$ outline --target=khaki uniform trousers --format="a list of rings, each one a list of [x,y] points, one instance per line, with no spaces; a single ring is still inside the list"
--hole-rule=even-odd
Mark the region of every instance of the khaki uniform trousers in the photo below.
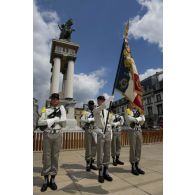
[[[110,162],[111,143],[111,137],[112,131],[111,127],[107,127],[106,133],[104,134],[103,135],[103,131],[102,129],[98,129],[97,134],[97,166],[99,170],[103,165],[108,166]]]
[[[57,133],[53,133],[44,132],[43,137],[43,157],[42,159],[43,167],[41,175],[43,176],[48,175],[56,175],[58,170],[59,150],[60,151],[62,139],[62,135],[61,132]]]
[[[141,153],[142,145],[143,141],[142,132],[141,130],[135,130],[131,129],[133,130],[129,130],[129,140],[130,144],[129,157],[129,162],[132,163],[139,162],[141,157]]]
[[[113,131],[113,134],[111,146],[111,156],[113,157],[118,156],[120,155],[121,147],[121,132],[119,131]]]
[[[95,159],[96,153],[96,144],[93,137],[91,130],[87,129],[89,130],[85,130],[85,160],[87,161],[91,159]]]

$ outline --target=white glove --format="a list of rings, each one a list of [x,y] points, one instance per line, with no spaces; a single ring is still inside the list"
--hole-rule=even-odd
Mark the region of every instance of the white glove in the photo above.
[[[55,122],[54,120],[56,119],[52,118],[51,119],[47,119],[47,124],[49,129]]]
[[[139,122],[135,117],[135,123],[139,123]]]
[[[91,123],[89,122],[94,122],[94,118],[88,118],[88,122]]]
[[[113,102],[114,98],[114,94],[112,97],[111,95],[108,99],[108,101]]]
[[[114,125],[114,127],[120,126],[118,125],[122,125],[121,124],[119,120],[118,122],[116,122],[112,125]]]
[[[132,117],[132,122],[137,123],[138,122],[136,118]]]
[[[54,123],[59,122],[59,117],[53,117],[55,118],[47,119],[47,124],[49,128],[54,124]]]

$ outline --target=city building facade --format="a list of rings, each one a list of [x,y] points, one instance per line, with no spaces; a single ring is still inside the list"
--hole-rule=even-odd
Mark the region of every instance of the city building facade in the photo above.
[[[39,113],[38,108],[39,110],[38,104],[38,100],[35,98],[33,98],[33,130],[35,130],[37,125],[37,122],[39,117]]]
[[[157,73],[141,81],[142,88],[143,90],[143,94],[142,99],[144,107],[144,110],[146,121],[144,125],[144,128],[156,128],[163,127],[163,71]],[[116,108],[117,113],[122,115],[124,116],[125,109],[127,108],[127,100],[124,98],[122,98],[112,103]]]

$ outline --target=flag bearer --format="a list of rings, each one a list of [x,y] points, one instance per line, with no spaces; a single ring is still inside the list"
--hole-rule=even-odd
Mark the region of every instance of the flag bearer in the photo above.
[[[97,125],[97,164],[99,171],[98,181],[103,184],[104,180],[111,181],[113,180],[111,176],[109,175],[108,170],[108,166],[110,162],[110,158],[111,142],[112,136],[111,121],[109,118],[108,123],[106,128],[106,132],[104,134],[105,129],[107,116],[108,114],[108,110],[104,109],[106,108],[106,103],[111,103],[109,102],[113,101],[113,96],[109,97],[107,101],[105,101],[105,97],[103,96],[99,96],[97,99],[98,106],[94,110],[94,115],[95,121]]]

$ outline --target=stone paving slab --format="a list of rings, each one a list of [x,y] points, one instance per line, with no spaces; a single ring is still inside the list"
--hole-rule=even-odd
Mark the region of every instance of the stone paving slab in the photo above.
[[[125,166],[119,166],[115,167],[110,164],[109,171],[113,178],[113,182],[104,181],[106,183],[101,184],[97,181],[98,171],[85,172],[84,150],[70,151],[61,151],[60,155],[59,164],[59,169],[58,174],[56,178],[56,182],[58,186],[58,191],[53,191],[50,189],[43,193],[40,190],[43,180],[40,174],[42,167],[42,152],[34,152],[33,155],[33,194],[36,195],[44,194],[49,195],[64,195],[68,194],[81,195],[108,194],[117,195],[125,195],[129,194],[138,195],[162,195],[163,193],[163,144],[150,144],[146,145],[143,145],[141,167],[145,170],[146,174],[145,175],[135,176],[130,173],[129,152],[129,147],[122,147],[120,159],[125,162]]]

